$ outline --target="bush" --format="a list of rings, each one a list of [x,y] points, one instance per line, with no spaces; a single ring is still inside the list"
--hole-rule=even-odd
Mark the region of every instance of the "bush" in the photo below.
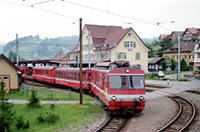
[[[190,81],[190,80],[186,78],[183,78],[179,79],[179,81]]]
[[[24,120],[22,116],[21,115],[17,117],[16,122],[17,122],[16,125],[17,128],[19,129],[23,128],[21,129],[26,129],[30,127],[30,125],[29,120],[25,121]]]
[[[61,118],[57,115],[50,112],[46,112],[44,113],[40,113],[40,114],[37,118],[37,120],[41,123],[54,123],[60,119]]]
[[[146,79],[159,80],[161,79],[154,74],[148,74],[147,76],[146,74]]]

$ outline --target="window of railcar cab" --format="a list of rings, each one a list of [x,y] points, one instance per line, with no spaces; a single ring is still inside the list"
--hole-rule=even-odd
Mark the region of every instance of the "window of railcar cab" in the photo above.
[[[144,87],[144,76],[140,76],[139,75],[135,76],[128,76],[128,88],[131,89],[143,89]]]
[[[127,81],[126,80],[126,76],[110,76],[110,89],[125,89],[126,87],[127,82],[126,84]]]

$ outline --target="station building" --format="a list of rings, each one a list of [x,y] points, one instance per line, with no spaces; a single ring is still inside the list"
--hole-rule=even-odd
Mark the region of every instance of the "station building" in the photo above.
[[[0,54],[0,81],[4,81],[5,83],[5,89],[6,89],[8,90],[5,92],[9,93],[7,92],[17,91],[19,87],[18,79],[19,79],[18,77],[19,69],[8,59],[2,54]]]

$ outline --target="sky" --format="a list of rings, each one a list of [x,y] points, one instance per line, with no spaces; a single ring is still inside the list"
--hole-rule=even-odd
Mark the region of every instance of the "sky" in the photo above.
[[[127,28],[132,27],[138,35],[142,38],[148,38],[157,37],[161,34],[169,34],[173,31],[183,31],[187,28],[200,28],[200,0],[122,0],[54,0],[0,0],[0,44],[4,44],[10,41],[15,39],[17,33],[19,38],[26,36],[33,35],[33,36],[38,35],[43,39],[47,37],[50,38],[54,38],[62,36],[66,36],[79,35],[79,31],[80,27],[79,19],[82,18],[82,28],[86,24],[105,25],[122,26],[123,28]]]

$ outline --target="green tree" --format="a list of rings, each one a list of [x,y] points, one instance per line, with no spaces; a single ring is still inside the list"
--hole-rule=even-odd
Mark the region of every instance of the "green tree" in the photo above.
[[[162,66],[164,70],[166,70],[168,66],[167,67],[167,62],[171,62],[169,68],[170,66],[171,70],[175,70],[177,66],[177,65],[173,58],[171,60],[169,57],[165,57],[163,61],[161,61]]]
[[[157,51],[159,52],[159,56],[162,56],[162,52],[174,46],[174,43],[173,43],[171,38],[166,38],[168,37],[165,38],[160,41],[160,44],[161,48]]]
[[[13,105],[13,104],[8,102],[8,98],[5,97],[6,93],[6,90],[3,88],[5,88],[5,84],[2,80],[0,83],[0,132],[9,132],[10,130],[10,128],[13,122],[15,113],[14,113],[12,109]]]
[[[8,59],[12,62],[16,61],[16,52],[15,54],[12,50],[9,52]]]
[[[173,60],[175,59],[171,58],[171,69],[174,70],[176,69],[177,65],[177,63]]]
[[[180,63],[181,67],[180,69],[181,71],[185,71],[189,70],[188,66],[185,60],[186,59],[182,59]]]
[[[30,108],[40,108],[41,107],[40,102],[36,95],[36,91],[34,90],[30,91],[32,92],[31,97],[29,100],[29,103],[27,103],[27,107]]]

